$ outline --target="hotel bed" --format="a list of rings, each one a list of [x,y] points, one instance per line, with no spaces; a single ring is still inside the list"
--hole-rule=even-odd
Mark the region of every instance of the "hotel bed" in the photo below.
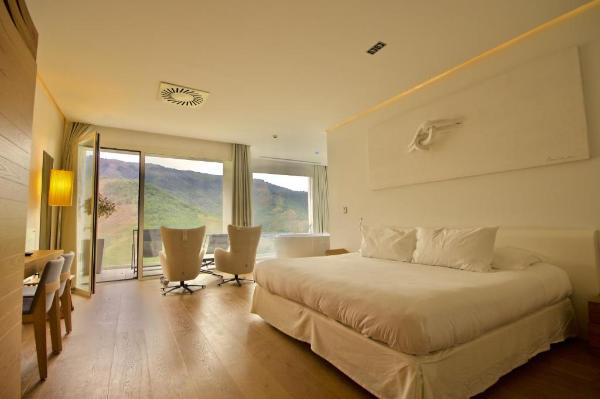
[[[536,250],[563,265],[565,257],[572,259],[566,268],[540,262],[522,271],[498,271],[479,273],[440,267],[362,257],[357,253],[328,257],[274,259],[258,264],[255,271],[256,286],[251,310],[270,324],[292,337],[310,343],[313,351],[329,361],[369,391],[381,398],[465,398],[483,391],[503,375],[553,344],[576,334],[577,328],[572,298],[579,317],[586,311],[580,307],[584,297],[598,288],[596,232],[584,231],[515,231],[498,232],[498,242]]]

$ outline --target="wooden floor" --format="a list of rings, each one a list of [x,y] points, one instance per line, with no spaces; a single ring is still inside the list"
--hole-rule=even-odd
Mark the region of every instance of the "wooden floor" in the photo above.
[[[253,285],[216,287],[214,278],[205,276],[211,283],[208,288],[193,295],[161,297],[158,280],[121,282],[98,284],[96,295],[91,300],[75,297],[74,330],[64,339],[62,354],[50,357],[47,382],[39,383],[32,330],[31,326],[23,326],[22,384],[25,397],[40,398],[272,398],[369,398],[369,394],[328,363],[312,353],[307,345],[290,338],[268,325],[258,317],[249,313]],[[479,398],[600,398],[600,358],[589,354],[579,341],[571,341],[557,346],[504,377]]]

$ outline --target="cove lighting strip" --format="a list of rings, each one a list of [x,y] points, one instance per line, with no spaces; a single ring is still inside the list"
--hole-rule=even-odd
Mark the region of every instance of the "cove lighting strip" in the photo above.
[[[593,0],[587,3],[546,22],[507,41],[493,48],[487,50],[462,63],[451,68],[416,85],[363,111],[359,112],[328,128],[325,131],[329,133],[369,114],[384,108],[398,101],[404,97],[447,77],[459,71],[499,52],[524,40],[539,33],[564,22],[593,8],[600,5],[600,0]]]

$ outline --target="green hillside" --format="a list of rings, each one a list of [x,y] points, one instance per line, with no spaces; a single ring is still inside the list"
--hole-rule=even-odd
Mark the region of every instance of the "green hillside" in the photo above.
[[[179,170],[152,164],[146,164],[145,204],[144,215],[146,229],[164,227],[188,228],[206,225],[208,233],[222,233],[223,191],[222,176]],[[107,218],[100,218],[98,226],[99,238],[105,238],[104,267],[128,265],[131,258],[132,230],[137,228],[138,174],[138,164],[113,159],[100,159],[99,190],[101,194],[116,204],[116,211]],[[308,196],[306,192],[298,192],[274,185],[261,180],[255,180],[253,200],[254,214],[254,224],[261,224],[265,233],[288,232],[306,232],[309,228],[307,209]],[[265,242],[260,247],[265,251],[270,250],[271,243]]]

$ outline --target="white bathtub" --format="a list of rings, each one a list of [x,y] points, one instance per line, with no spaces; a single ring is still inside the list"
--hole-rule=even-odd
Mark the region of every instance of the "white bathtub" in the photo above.
[[[330,246],[330,238],[329,234],[297,233],[289,233],[287,234],[278,234],[275,238],[275,249],[276,257],[281,258],[309,257],[314,256],[324,256],[326,250],[328,250]]]

